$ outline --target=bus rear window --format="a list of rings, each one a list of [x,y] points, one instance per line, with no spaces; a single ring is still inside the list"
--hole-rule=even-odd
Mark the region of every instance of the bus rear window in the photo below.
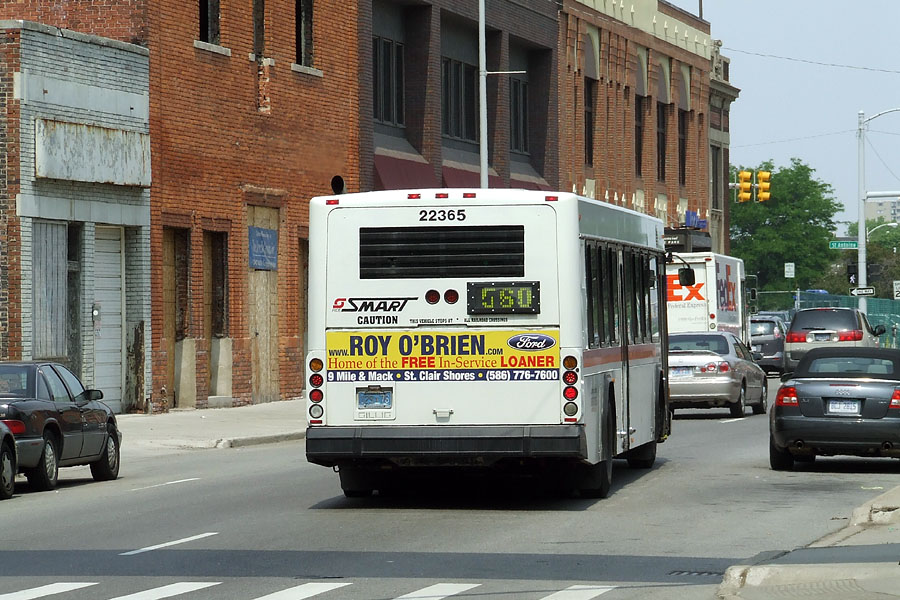
[[[524,277],[524,225],[502,225],[496,226],[379,227],[360,227],[359,238],[360,279],[427,279],[487,277]]]

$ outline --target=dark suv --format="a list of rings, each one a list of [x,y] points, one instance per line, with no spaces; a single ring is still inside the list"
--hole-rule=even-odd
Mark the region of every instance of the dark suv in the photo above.
[[[864,313],[854,308],[832,308],[813,308],[800,310],[793,317],[784,345],[785,361],[785,371],[791,372],[795,369],[800,359],[812,348],[837,345],[845,345],[853,347],[879,347],[879,336],[886,332],[884,325],[871,326]]]
[[[754,316],[751,320],[751,327],[750,327],[752,351],[761,353],[763,358],[755,362],[768,373],[773,372],[780,374],[784,372],[785,359],[784,354],[784,346],[787,329],[781,318],[774,316]]]

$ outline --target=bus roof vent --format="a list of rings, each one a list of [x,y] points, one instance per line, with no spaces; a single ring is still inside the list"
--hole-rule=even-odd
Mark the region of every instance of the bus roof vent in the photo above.
[[[360,227],[359,241],[360,279],[415,279],[496,277],[524,277],[524,225],[501,225],[495,226],[378,227]]]

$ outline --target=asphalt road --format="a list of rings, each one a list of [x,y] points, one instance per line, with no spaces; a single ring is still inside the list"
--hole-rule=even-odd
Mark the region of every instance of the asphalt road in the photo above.
[[[62,469],[59,491],[36,493],[22,482],[15,498],[0,504],[0,600],[51,597],[56,600],[181,598],[185,600],[230,599],[251,600],[444,598],[549,600],[711,599],[726,567],[799,547],[842,527],[854,507],[898,484],[897,461],[824,458],[805,471],[775,472],[768,469],[766,416],[733,419],[721,411],[679,411],[670,440],[661,446],[656,467],[645,472],[616,463],[612,495],[603,501],[568,498],[518,482],[489,482],[453,477],[390,496],[348,500],[342,496],[335,472],[305,462],[303,441],[235,449],[177,451],[155,454],[123,448],[122,476],[115,482],[94,483],[87,468]]]

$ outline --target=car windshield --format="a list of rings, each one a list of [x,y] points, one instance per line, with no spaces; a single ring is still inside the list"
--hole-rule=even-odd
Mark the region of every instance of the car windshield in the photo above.
[[[895,376],[897,372],[897,366],[893,360],[885,358],[850,356],[827,356],[810,360],[805,369],[805,374],[813,375],[825,373],[850,377],[880,377]]]
[[[795,331],[823,329],[839,331],[855,330],[860,328],[855,312],[850,310],[816,310],[799,311],[794,317],[791,323],[791,329]]]
[[[34,395],[29,392],[29,375],[32,371],[25,366],[7,365],[0,365],[0,397],[31,397]]]
[[[714,352],[721,355],[727,355],[729,350],[727,340],[721,335],[706,334],[686,335],[670,336],[668,349],[671,351],[697,351]]]
[[[768,335],[773,335],[775,330],[775,322],[768,320],[763,320],[759,321],[751,321],[751,335],[757,336]]]

